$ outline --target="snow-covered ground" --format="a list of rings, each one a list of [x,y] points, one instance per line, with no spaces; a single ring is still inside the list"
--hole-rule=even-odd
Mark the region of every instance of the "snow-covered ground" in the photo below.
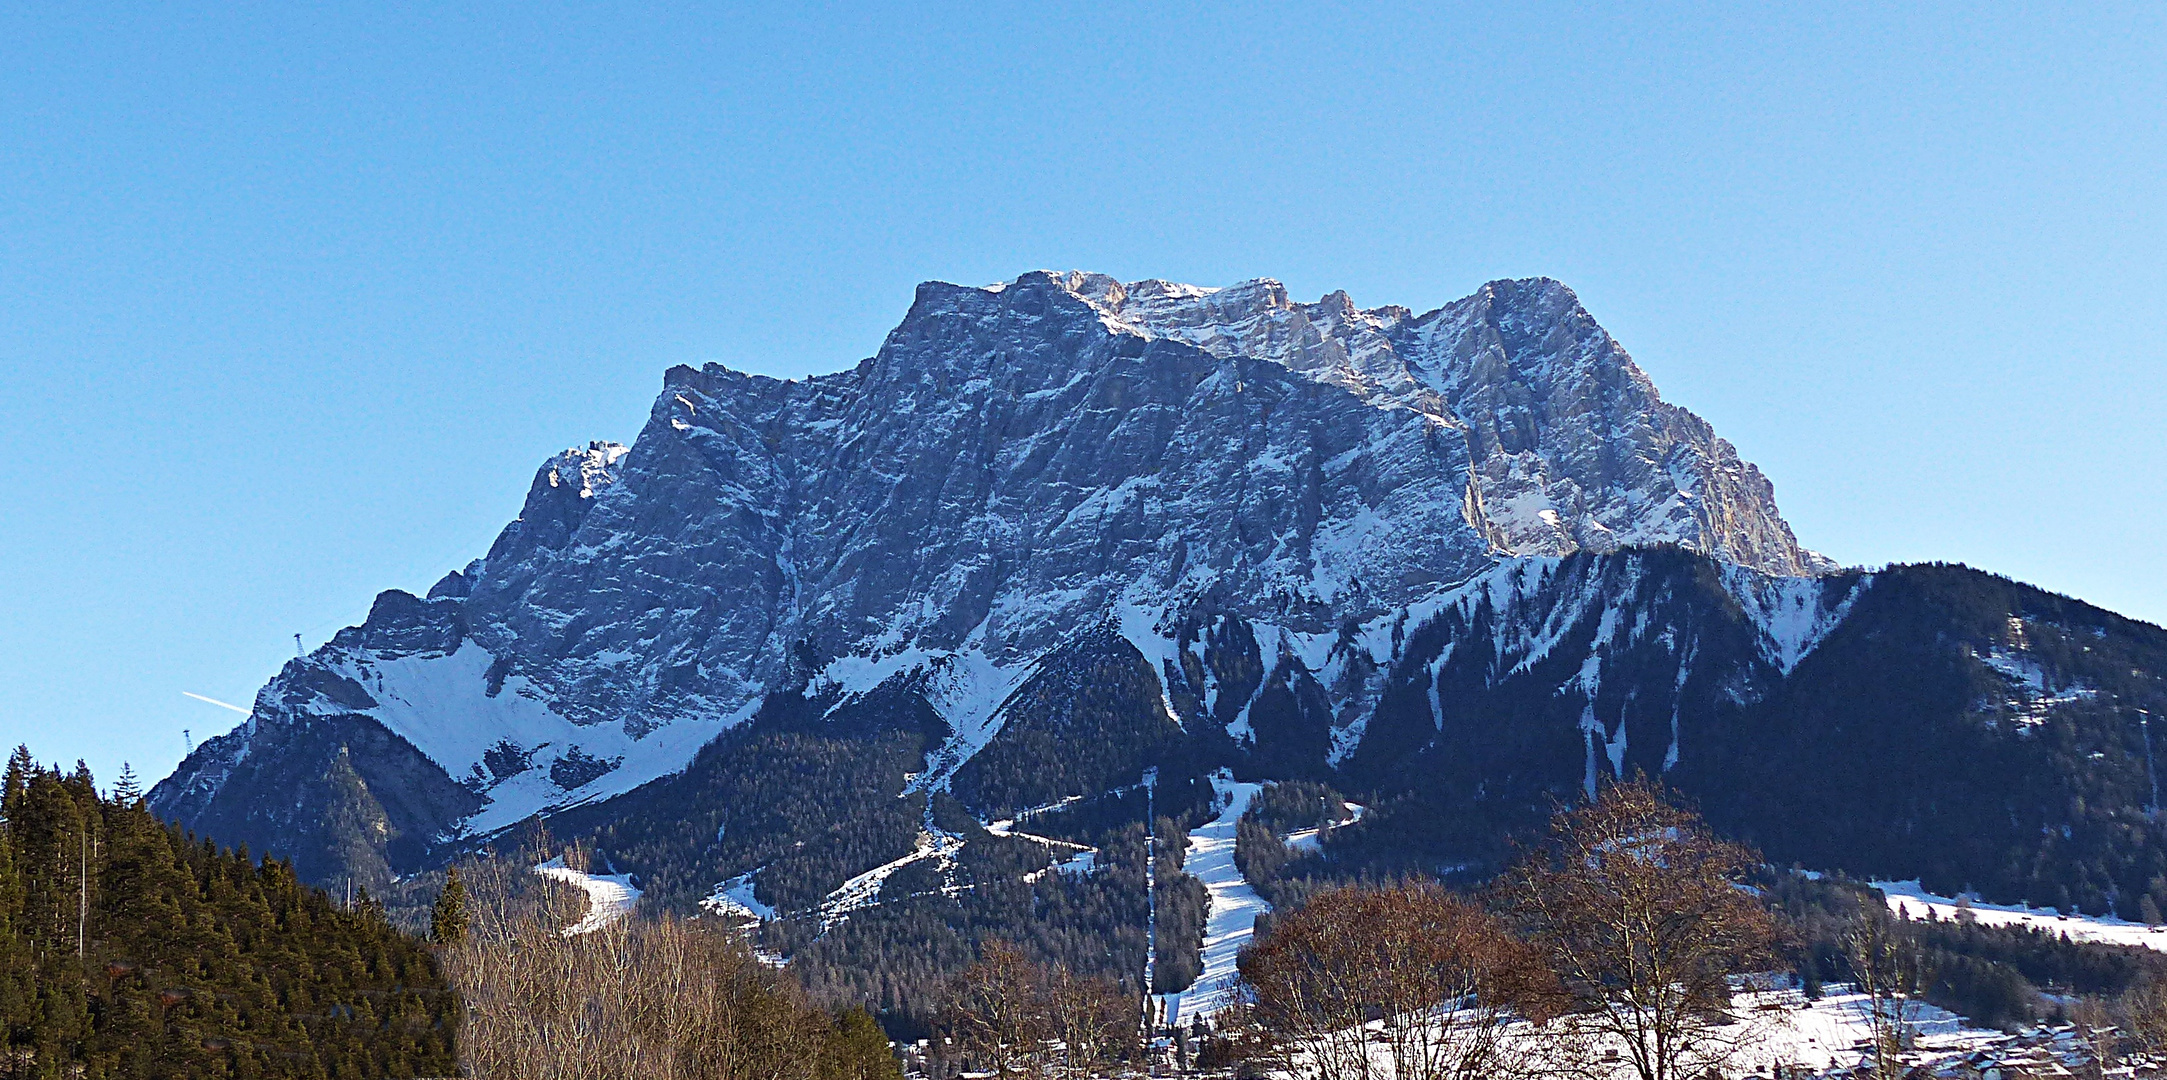
[[[1809,1002],[1795,990],[1769,991],[1737,996],[1736,1009],[1753,1024],[1752,1037],[1736,1063],[1740,1072],[1768,1073],[1771,1065],[1803,1065],[1817,1071],[1857,1064],[1864,1055],[1858,1045],[1870,1040],[1865,997],[1840,984],[1830,986],[1822,998]],[[1968,1052],[2001,1037],[2000,1032],[1965,1027],[1960,1016],[1916,1000],[1907,1004],[1906,1017],[1917,1037],[1917,1055],[1922,1058]]]
[[[1321,851],[1323,832],[1360,821],[1366,813],[1366,807],[1360,804],[1349,802],[1344,804],[1352,816],[1348,820],[1325,828],[1312,828],[1297,831],[1284,837],[1285,844],[1292,850],[1301,854],[1313,854]]]
[[[1209,910],[1205,927],[1202,972],[1189,990],[1168,996],[1168,1018],[1177,1024],[1186,1024],[1196,1015],[1207,1015],[1228,1004],[1240,976],[1235,963],[1239,952],[1253,938],[1255,918],[1271,908],[1244,879],[1234,861],[1236,826],[1262,784],[1234,782],[1224,769],[1212,779],[1223,808],[1216,818],[1190,832],[1183,870],[1199,879],[1209,891]]]
[[[1221,808],[1216,818],[1191,831],[1182,869],[1205,884],[1209,895],[1209,908],[1205,927],[1202,972],[1188,990],[1163,996],[1169,1021],[1185,1025],[1197,1016],[1209,1016],[1233,1002],[1239,979],[1238,954],[1253,940],[1255,919],[1272,908],[1242,876],[1233,856],[1238,823],[1264,784],[1235,782],[1228,771],[1222,770],[1211,779]],[[1312,828],[1280,838],[1298,853],[1321,850],[1320,830]],[[1359,821],[1367,808],[1348,802],[1352,821]]]
[[[925,816],[925,826],[917,836],[914,850],[902,857],[862,873],[846,881],[823,899],[818,909],[823,929],[846,919],[851,913],[877,903],[887,879],[905,866],[928,859],[935,860],[944,872],[953,867],[964,842],[963,838],[939,829],[932,824],[930,809]]]
[[[1775,1066],[1801,1066],[1815,1074],[1857,1065],[1864,1056],[1861,1045],[1870,1038],[1864,997],[1836,984],[1821,999],[1809,1001],[1796,989],[1739,992],[1733,999],[1733,1010],[1744,1026],[1728,1030],[1738,1036],[1737,1049],[1726,1071],[1729,1075],[1771,1075]],[[1964,1054],[2008,1039],[2000,1032],[1967,1028],[1957,1016],[1925,1003],[1911,1002],[1905,1011],[1917,1041],[1910,1060],[1929,1061]],[[1380,1040],[1371,1050],[1381,1075],[1389,1075],[1388,1049]],[[1511,1026],[1510,1039],[1534,1039],[1540,1030],[1523,1021]],[[1622,1054],[1609,1075],[1619,1080],[1633,1075]],[[1281,1077],[1306,1077],[1311,1073],[1298,1061],[1294,1072],[1275,1074]],[[1600,1040],[1593,1049],[1599,1056],[1606,1047]]]
[[[1037,661],[1005,666],[992,661],[983,650],[987,624],[983,621],[966,636],[964,650],[950,653],[927,651],[913,646],[879,658],[851,655],[833,660],[819,678],[843,691],[844,696],[830,711],[897,676],[922,669],[925,677],[920,688],[928,705],[948,723],[953,734],[942,747],[928,754],[926,769],[912,777],[905,791],[946,790],[955,773],[999,733],[1006,719],[1001,707],[1037,669]]]
[[[1991,926],[2016,925],[2036,928],[2077,941],[2139,946],[2167,952],[2167,928],[2125,921],[2111,916],[2061,915],[2054,909],[1988,904],[1972,898],[1968,909],[1979,924]],[[1876,881],[1871,884],[1885,894],[1892,912],[1922,919],[1929,910],[1939,919],[1952,919],[1959,910],[1957,899],[1926,893],[1918,881]]]
[[[1046,845],[1052,854],[1054,861],[1046,867],[1025,875],[1025,880],[1035,882],[1049,874],[1058,873],[1074,876],[1087,876],[1095,867],[1098,850],[1088,845],[1016,830],[1016,819],[1003,819],[985,824],[987,831],[996,836],[1020,838],[1033,841]]]
[[[642,892],[631,885],[630,875],[594,875],[570,869],[559,856],[534,867],[534,873],[576,885],[587,893],[589,903],[586,913],[579,921],[562,930],[566,936],[590,933],[630,915]]]
[[[756,872],[748,872],[719,883],[712,894],[701,902],[700,907],[710,914],[765,922],[777,918],[777,913],[772,907],[757,900],[753,880]]]

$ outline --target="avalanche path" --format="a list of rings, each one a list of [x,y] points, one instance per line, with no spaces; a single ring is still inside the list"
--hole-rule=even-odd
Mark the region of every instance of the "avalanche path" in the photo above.
[[[1213,785],[1224,807],[1217,817],[1190,832],[1184,863],[1185,871],[1201,880],[1209,892],[1209,907],[1204,933],[1202,973],[1187,991],[1166,996],[1166,1015],[1173,1024],[1186,1025],[1196,1016],[1208,1016],[1231,1003],[1240,977],[1236,964],[1239,951],[1251,941],[1257,916],[1270,911],[1270,905],[1250,887],[1234,861],[1236,825],[1263,784],[1234,782],[1226,769],[1213,776]]]

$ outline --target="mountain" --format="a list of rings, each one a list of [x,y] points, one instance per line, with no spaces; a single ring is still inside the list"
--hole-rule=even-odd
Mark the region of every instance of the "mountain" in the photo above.
[[[784,382],[714,366],[673,368],[635,445],[591,444],[548,460],[490,552],[420,596],[382,593],[367,619],[272,679],[245,725],[202,746],[150,795],[155,810],[209,836],[290,855],[305,876],[386,884],[539,813],[642,882],[656,903],[767,915],[769,945],[893,1002],[902,991],[865,984],[868,957],[939,971],[969,939],[1038,921],[1041,945],[1125,970],[1144,953],[1144,853],[1212,814],[1213,774],[1328,783],[1371,809],[1289,873],[1478,870],[1549,804],[1637,770],[1665,776],[1703,801],[1711,819],[1784,860],[2120,907],[2167,885],[2151,812],[2144,710],[2167,708],[2161,631],[1960,567],[1843,571],[1796,542],[1763,476],[1698,417],[1671,404],[1561,283],[1501,280],[1439,310],[1357,309],[1343,293],[1301,305],[1271,280],[1220,289],[1039,272],[986,289],[928,283],[874,357],[837,374]],[[1179,984],[1197,900],[1174,858],[1159,875],[1161,977]]]

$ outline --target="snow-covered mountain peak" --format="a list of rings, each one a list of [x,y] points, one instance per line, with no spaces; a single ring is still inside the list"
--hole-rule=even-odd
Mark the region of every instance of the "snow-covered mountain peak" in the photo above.
[[[1779,578],[1826,568],[1792,539],[1765,480],[1697,417],[1668,403],[1563,285],[1544,279],[1499,282],[1420,316],[1400,306],[1361,308],[1343,291],[1303,304],[1268,277],[1219,288],[1040,270],[993,289],[928,282],[873,356],[847,370],[787,382],[712,365],[672,368],[633,447],[597,442],[552,456],[536,473],[521,511],[483,558],[420,598],[386,593],[367,622],[288,670],[258,699],[264,723],[293,725],[366,715],[464,786],[444,798],[484,800],[470,827],[494,826],[547,806],[606,796],[678,768],[699,744],[778,694],[829,683],[878,658],[924,668],[921,691],[961,746],[992,735],[1004,687],[1080,641],[1123,640],[1161,672],[1186,664],[1182,635],[1198,625],[1247,626],[1259,661],[1294,655],[1333,717],[1334,762],[1357,752],[1399,634],[1420,628],[1412,612],[1505,559],[1672,543]],[[1818,626],[1810,619],[1770,648],[1792,660]]]
[[[1818,574],[1834,569],[1833,562],[1800,546],[1775,511],[1768,481],[1700,418],[1662,400],[1653,382],[1562,282],[1542,277],[1487,282],[1474,295],[1419,315],[1399,305],[1360,309],[1343,290],[1309,304],[1292,301],[1281,283],[1264,277],[1216,289],[1153,280],[1126,284],[1104,275],[1073,271],[1018,279],[1045,281],[1088,306],[1109,331],[1189,344],[1215,357],[1266,360],[1307,379],[1347,391],[1376,408],[1408,409],[1463,432],[1471,454],[1470,519],[1500,554],[1545,555],[1671,541],[1776,574]],[[1745,513],[1712,512],[1719,505]]]

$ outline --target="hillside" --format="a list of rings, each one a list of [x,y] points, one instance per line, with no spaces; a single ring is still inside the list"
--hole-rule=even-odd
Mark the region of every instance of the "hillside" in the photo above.
[[[9,762],[0,796],[0,1034],[22,1075],[106,1077],[382,1077],[451,1074],[456,1003],[425,946],[390,926],[365,896],[350,909],[298,881],[289,866],[198,841],[151,816],[125,782],[109,799],[100,796],[86,770],[69,775],[37,766],[19,748]]]

